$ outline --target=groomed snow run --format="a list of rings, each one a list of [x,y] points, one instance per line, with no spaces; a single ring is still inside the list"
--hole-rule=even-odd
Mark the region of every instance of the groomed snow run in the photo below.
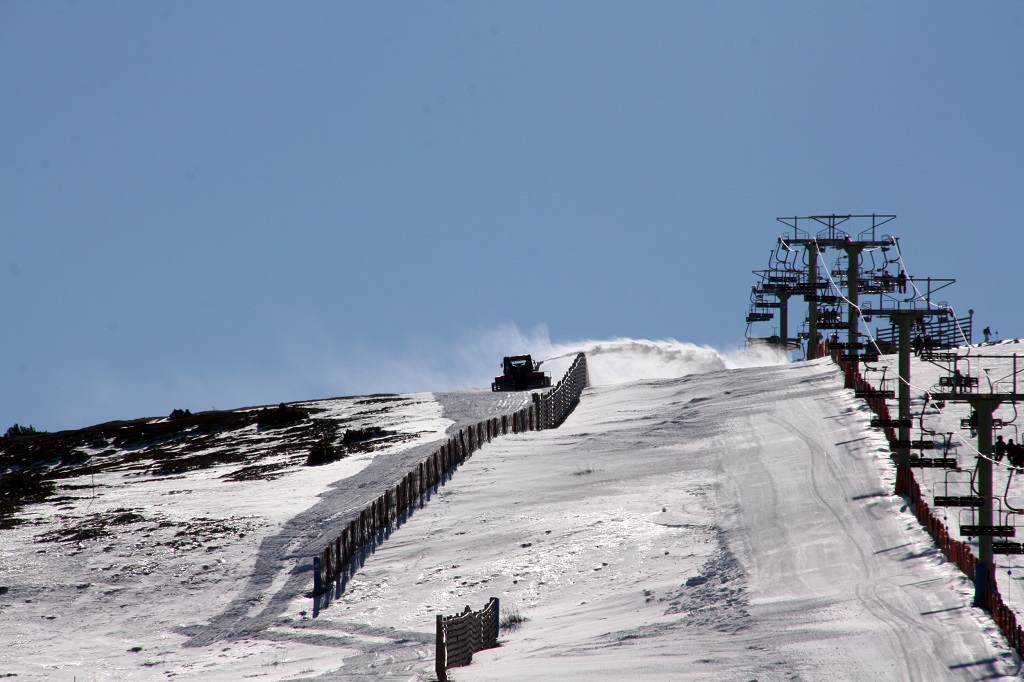
[[[355,656],[347,679],[430,678],[414,652],[427,648],[434,613],[481,607],[492,594],[527,619],[518,628],[502,632],[502,647],[477,654],[471,666],[450,670],[450,678],[459,682],[491,680],[963,680],[1016,678],[1020,667],[985,614],[970,607],[971,587],[962,575],[942,559],[893,490],[885,439],[868,427],[869,414],[828,360],[793,365],[721,371],[670,380],[650,380],[591,388],[562,428],[505,439],[485,447],[371,557],[340,598],[307,626],[311,632],[368,627],[379,633],[424,633],[418,644]]]
[[[122,487],[134,490],[157,485],[164,514],[212,516],[214,511],[190,507],[196,500],[217,501],[216,491],[247,491],[229,539],[181,550],[163,559],[130,558],[139,537],[130,533],[75,545],[72,556],[53,556],[67,546],[32,543],[47,527],[48,504],[26,509],[35,524],[0,533],[4,594],[0,594],[0,674],[17,674],[16,680],[433,680],[435,616],[483,606],[492,595],[526,620],[500,634],[501,647],[477,653],[471,665],[448,670],[454,682],[494,680],[1020,680],[1020,666],[985,613],[970,606],[973,587],[937,550],[893,490],[893,472],[883,434],[869,427],[870,414],[829,361],[739,368],[720,358],[702,365],[700,374],[595,384],[560,429],[502,437],[480,449],[378,546],[335,599],[313,617],[311,556],[340,530],[346,513],[383,491],[375,489],[428,446],[378,456],[360,473],[338,467],[339,481],[313,487],[320,500],[311,507],[306,470],[281,478],[260,510],[261,483],[214,483],[214,472]],[[505,412],[488,390],[417,396],[424,432]],[[130,506],[146,516],[145,500],[120,501],[116,480],[107,480],[99,504]],[[85,513],[85,498],[63,513]],[[286,500],[294,494],[299,502],[291,513]]]

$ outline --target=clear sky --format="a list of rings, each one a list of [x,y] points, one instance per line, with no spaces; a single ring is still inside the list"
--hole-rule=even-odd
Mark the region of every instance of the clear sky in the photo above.
[[[52,431],[116,419],[359,393],[487,386],[504,354],[580,339],[671,338],[724,348],[742,343],[753,268],[765,268],[784,216],[830,213],[890,213],[912,276],[957,277],[947,301],[1005,336],[1021,336],[1024,242],[1019,205],[1024,189],[1024,3],[882,2],[583,2],[0,2],[0,429],[16,422]]]

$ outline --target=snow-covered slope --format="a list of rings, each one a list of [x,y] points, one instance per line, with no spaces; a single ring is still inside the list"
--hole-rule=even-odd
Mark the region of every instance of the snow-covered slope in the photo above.
[[[961,425],[970,415],[971,408],[968,402],[925,402],[924,395],[950,391],[939,385],[939,378],[952,374],[953,366],[949,361],[928,361],[914,357],[911,368],[911,402],[914,421],[913,439],[934,440],[936,449],[913,453],[927,457],[949,456],[957,459],[961,471],[947,471],[940,469],[914,469],[914,475],[921,487],[924,500],[930,505],[936,496],[966,496],[972,494],[970,482],[977,462],[977,435]],[[1024,393],[1024,344],[1018,338],[981,345],[951,349],[961,358],[956,365],[962,374],[979,378],[978,392],[986,393]],[[993,464],[995,524],[1021,526],[1019,511],[1024,510],[1024,476],[1010,468],[1008,458]],[[997,586],[1004,599],[1017,614],[1024,614],[1024,555],[995,555]],[[961,536],[960,525],[980,522],[971,508],[935,507],[934,511],[943,522],[954,538],[968,541],[977,556],[977,539]],[[1022,430],[1017,408],[1010,402],[1003,402],[993,415],[1004,423],[995,433],[1008,441],[1021,442]],[[863,375],[874,384],[895,390],[898,363],[896,356],[883,356]],[[1024,539],[1024,528],[1018,528],[1016,538],[1005,538],[1019,543]],[[889,401],[891,414],[897,415],[896,401]]]
[[[592,389],[562,429],[497,442],[483,451],[382,547],[348,585],[344,596],[307,626],[312,631],[345,631],[357,624],[408,642],[352,658],[349,673],[355,680],[422,670],[416,657],[428,644],[432,614],[482,606],[488,596],[497,595],[529,620],[503,636],[503,647],[478,654],[471,666],[453,671],[455,680],[663,679],[908,679],[927,680],[1013,677],[1018,668],[988,619],[969,607],[969,586],[955,568],[944,563],[891,491],[884,439],[867,428],[868,415],[826,361],[789,366],[718,372],[681,379],[638,382]]]
[[[511,397],[479,392],[426,395],[405,401],[411,414],[391,422],[417,421],[418,441],[323,467],[297,469],[269,482],[223,481],[210,471],[169,476],[124,472],[96,482],[96,491],[76,490],[81,499],[27,508],[33,524],[1,532],[0,673],[17,673],[17,679],[269,679],[430,679],[433,675],[434,617],[497,596],[527,619],[502,635],[502,647],[477,654],[472,665],[450,671],[453,680],[566,679],[822,679],[1012,679],[1019,667],[986,615],[970,607],[970,585],[937,553],[893,490],[884,436],[867,426],[870,416],[827,361],[778,366],[711,370],[704,374],[599,385],[587,391],[575,413],[557,430],[509,436],[485,446],[374,551],[335,601],[312,617],[310,558],[350,511],[360,507],[449,425],[507,411]],[[133,509],[118,533],[76,543],[39,541],[46,534],[99,510]]]

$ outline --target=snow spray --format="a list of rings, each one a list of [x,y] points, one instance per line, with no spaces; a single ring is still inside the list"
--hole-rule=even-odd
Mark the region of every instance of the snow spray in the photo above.
[[[607,341],[591,341],[551,345],[552,355],[544,361],[544,369],[551,371],[553,376],[579,352],[587,354],[591,385],[619,383],[648,379],[672,378],[742,367],[784,364],[789,361],[785,354],[767,349],[754,351],[740,350],[722,353],[712,348],[669,339],[657,341],[621,338]]]

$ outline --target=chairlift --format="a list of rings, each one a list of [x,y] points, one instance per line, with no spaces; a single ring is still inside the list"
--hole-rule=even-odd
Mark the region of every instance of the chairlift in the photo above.
[[[880,349],[872,342],[865,350],[861,357],[861,360],[866,363],[878,362],[880,357]]]
[[[951,450],[957,447],[957,444],[953,437],[956,432],[951,431],[942,433],[940,437],[943,443],[943,456],[946,457],[956,457],[956,452],[951,453]],[[938,436],[941,434],[935,433],[934,435]]]
[[[1014,433],[1014,437],[1009,439],[1004,444],[1005,450],[1002,455],[1007,459],[1008,468],[1012,471],[1016,469],[1020,473],[1024,473],[1024,462],[1020,457],[1018,448],[1021,448],[1020,435],[1017,424],[1007,424],[1013,427]],[[1010,448],[1010,443],[1013,443],[1013,452]],[[999,457],[1000,461],[1003,457]],[[995,452],[992,456],[995,457]]]
[[[973,506],[957,508],[957,526],[962,530],[966,526],[976,526],[978,522],[976,515],[976,511],[980,505],[977,507]],[[964,520],[965,514],[969,514],[969,522],[965,525]],[[980,499],[982,497],[972,490],[972,497],[977,497]],[[967,536],[968,540],[973,536]]]
[[[925,435],[934,436],[938,433],[936,431],[925,426],[924,418],[929,404],[928,400],[925,400],[922,406],[920,414],[917,417],[919,431],[920,431],[923,437]]]
[[[979,508],[983,502],[983,498],[974,494],[974,474],[960,469],[949,469],[945,473],[942,485],[944,495],[933,497],[933,507]],[[970,476],[967,480],[950,480],[950,474],[964,474],[965,472]],[[962,489],[952,490],[951,486],[959,487],[967,484],[969,495],[962,495]]]
[[[1009,493],[1011,484],[1014,474],[1017,470],[1016,467],[1010,467],[1002,499],[1002,503],[1006,505],[1007,508],[1015,514],[1024,514],[1024,508],[1019,509],[1012,506],[1009,501]]]
[[[993,502],[997,505],[995,511],[996,527],[1008,527],[1013,528],[1013,532],[1004,537],[1015,537],[1015,530],[1014,517],[1019,514],[1022,510],[1016,510],[1005,504],[1005,500],[999,497],[993,496]]]
[[[1015,537],[1015,531],[1016,527],[1011,517],[1016,513],[1003,508],[1003,499],[994,496],[990,498],[998,507],[994,510],[997,523],[990,526],[981,526],[976,523],[976,507],[969,507],[972,523],[966,524],[962,523],[964,509],[960,510],[958,517],[961,535],[970,538],[984,536],[995,538]]]
[[[979,378],[970,374],[970,361],[968,360],[967,374],[962,373],[958,366],[958,360],[954,360],[953,369],[952,373],[945,376],[940,376],[938,385],[943,388],[950,389],[952,393],[969,393],[973,392],[978,388]]]

